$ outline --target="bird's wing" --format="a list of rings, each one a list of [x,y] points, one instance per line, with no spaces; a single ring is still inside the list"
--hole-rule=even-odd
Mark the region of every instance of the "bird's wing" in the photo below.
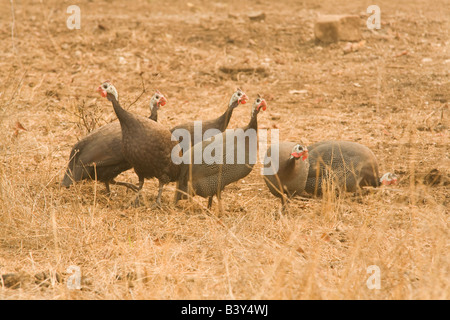
[[[80,154],[77,157],[77,163],[84,166],[91,166],[95,163],[98,166],[110,166],[124,161],[124,157],[122,151],[122,134],[120,124],[115,122],[102,127],[99,129],[93,132],[80,141],[77,145]]]

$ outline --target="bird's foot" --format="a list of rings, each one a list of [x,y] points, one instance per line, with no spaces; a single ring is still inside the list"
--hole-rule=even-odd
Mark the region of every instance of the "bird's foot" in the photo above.
[[[157,201],[157,202],[154,203],[151,207],[151,209],[160,209],[162,208],[161,203]]]
[[[127,186],[127,187],[135,192],[138,192],[139,190],[138,186],[132,185],[134,184],[130,184],[128,185]]]
[[[135,200],[131,203],[131,206],[136,208],[141,206],[141,202],[139,196],[137,196]]]

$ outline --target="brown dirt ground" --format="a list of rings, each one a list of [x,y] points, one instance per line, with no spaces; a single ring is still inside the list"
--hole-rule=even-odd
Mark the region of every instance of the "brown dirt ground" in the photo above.
[[[449,299],[449,191],[444,182],[434,186],[421,184],[423,175],[437,168],[445,181],[449,171],[449,130],[450,8],[445,1],[380,1],[382,28],[375,32],[362,27],[365,43],[358,51],[343,55],[344,42],[327,45],[314,42],[313,25],[318,14],[358,14],[364,22],[370,1],[251,1],[208,2],[196,1],[154,1],[76,1],[81,9],[81,30],[69,30],[66,25],[68,1],[14,1],[14,8],[5,4],[0,7],[0,124],[0,274],[17,274],[19,288],[11,288],[0,282],[0,299],[421,299]],[[326,139],[353,140],[370,147],[378,157],[382,172],[392,171],[400,175],[400,186],[375,190],[360,198],[324,196],[320,199],[295,199],[282,219],[274,219],[280,202],[269,193],[256,167],[247,178],[227,187],[223,193],[225,213],[220,219],[206,213],[206,199],[172,205],[174,185],[165,188],[163,210],[150,210],[157,188],[156,181],[148,181],[143,188],[147,206],[135,209],[127,207],[135,195],[117,186],[111,198],[105,197],[102,184],[83,182],[63,191],[59,187],[72,145],[94,127],[116,119],[109,102],[101,99],[94,89],[107,78],[118,88],[122,104],[126,107],[142,93],[141,74],[147,91],[129,110],[144,115],[148,114],[148,101],[156,88],[163,92],[170,102],[160,111],[160,122],[170,127],[190,119],[209,119],[222,112],[237,85],[253,100],[258,92],[268,101],[268,110],[259,116],[260,128],[279,129],[280,138],[309,144]],[[66,285],[70,265],[80,266],[83,275],[82,290],[69,290]],[[381,268],[381,290],[370,290],[366,285],[370,264]],[[238,107],[228,127],[243,126],[249,120],[249,104]],[[264,11],[266,21],[250,21],[248,15]],[[133,171],[120,175],[119,180],[137,182]],[[48,278],[46,285],[37,285],[35,275],[42,281]],[[294,95],[290,90],[307,90]],[[27,130],[17,129],[18,121]],[[82,111],[87,125],[79,118]]]

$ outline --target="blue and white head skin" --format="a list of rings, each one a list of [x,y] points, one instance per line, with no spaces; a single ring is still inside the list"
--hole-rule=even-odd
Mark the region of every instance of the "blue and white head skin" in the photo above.
[[[100,92],[101,96],[103,97],[107,97],[108,92],[109,93],[113,95],[118,102],[118,94],[116,89],[109,81],[105,81],[102,85],[98,87],[97,91]]]
[[[398,181],[398,177],[393,173],[389,172],[386,172],[380,179],[380,183],[383,185],[396,185]]]
[[[237,89],[233,94],[230,100],[229,105],[230,108],[234,108],[238,106],[240,104],[244,104],[247,102],[248,98],[246,94],[239,88],[237,88]]]
[[[255,112],[258,113],[261,109],[264,111],[266,110],[267,106],[267,104],[265,100],[259,95],[255,101],[252,106],[252,116]]]
[[[167,100],[162,93],[158,90],[157,89],[155,93],[152,97],[150,101],[150,110],[153,110],[154,107],[159,108],[160,106],[164,106],[167,102]]]
[[[300,144],[296,144],[293,148],[291,152],[290,159],[295,159],[297,160],[301,158],[304,162],[307,159],[308,155],[308,151],[307,147]]]

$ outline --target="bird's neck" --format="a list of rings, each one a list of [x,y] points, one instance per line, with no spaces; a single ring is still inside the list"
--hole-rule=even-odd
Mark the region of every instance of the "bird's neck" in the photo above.
[[[158,108],[157,106],[153,106],[153,108],[151,110],[151,114],[149,118],[150,119],[156,122],[157,122],[158,114]]]
[[[287,162],[286,168],[291,168],[295,167],[295,164],[297,159],[294,157],[289,157],[288,161]]]
[[[223,125],[223,127],[222,128],[218,128],[222,131],[225,131],[230,121],[234,107],[233,105],[230,105],[224,113],[219,118],[219,123],[220,121]]]
[[[255,110],[252,114],[250,121],[246,128],[247,129],[253,129],[257,131],[258,128],[257,124],[257,120],[258,112]]]
[[[107,95],[108,100],[110,100],[111,101],[115,112],[120,122],[122,123],[122,121],[130,117],[130,113],[122,108],[121,106],[115,97],[115,96],[109,93]]]

